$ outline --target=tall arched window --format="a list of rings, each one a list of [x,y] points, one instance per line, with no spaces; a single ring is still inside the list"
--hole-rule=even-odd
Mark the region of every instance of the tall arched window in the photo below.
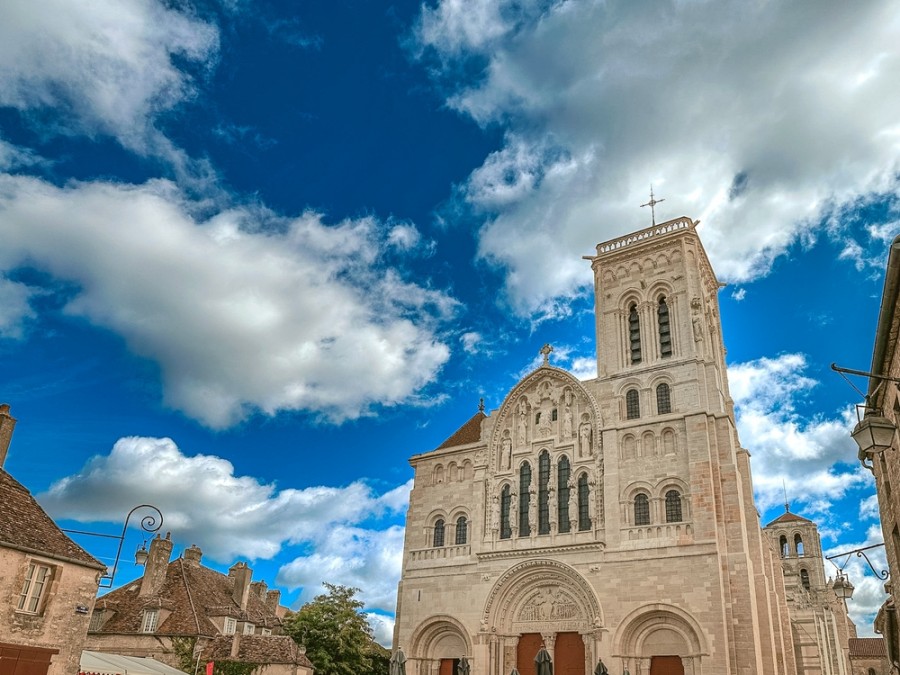
[[[570,464],[568,458],[563,455],[558,462],[557,474],[558,482],[557,490],[558,498],[558,527],[560,533],[567,533],[570,531],[569,508],[570,489],[568,483],[570,475]]]
[[[670,388],[667,383],[662,383],[657,386],[656,392],[657,400],[657,410],[658,414],[667,414],[672,412]]]
[[[635,496],[634,503],[634,525],[650,525],[649,497],[645,494],[639,494]]]
[[[439,519],[435,522],[433,536],[433,547],[444,547],[445,531],[445,523],[443,519]]]
[[[519,536],[530,536],[531,530],[528,514],[530,503],[531,469],[530,465],[526,462],[522,466],[520,470],[519,509]]]
[[[629,330],[630,354],[631,365],[640,364],[642,360],[641,347],[640,322],[636,304],[632,303],[629,310],[629,316],[628,320]]]
[[[805,569],[801,569],[800,572],[801,583],[804,589],[809,590],[810,588],[810,583],[808,571]]]
[[[506,484],[501,491],[501,496],[500,533],[500,538],[504,539],[512,537],[512,531],[510,519],[511,493],[510,485]]]
[[[666,358],[672,356],[672,345],[670,325],[669,310],[667,305],[665,296],[660,296],[658,307],[658,322],[661,357]]]
[[[463,545],[467,543],[467,521],[465,516],[460,516],[456,522],[455,545]]]
[[[676,523],[682,521],[682,503],[680,493],[676,490],[670,490],[666,492],[665,499],[666,523]]]
[[[779,541],[780,553],[782,558],[787,558],[789,555],[788,542],[786,536],[782,535]]]
[[[639,393],[637,389],[631,389],[626,392],[626,419],[638,419],[640,416],[640,412]]]
[[[797,556],[804,556],[804,547],[801,535],[797,533],[794,538],[794,545],[795,551]]]
[[[540,453],[539,460],[538,491],[538,534],[549,534],[550,530],[549,515],[549,494],[550,462],[549,453],[545,450]]]
[[[577,484],[578,492],[578,527],[579,531],[583,531],[590,530],[591,526],[590,511],[589,506],[590,492],[587,475],[582,473],[579,477]]]

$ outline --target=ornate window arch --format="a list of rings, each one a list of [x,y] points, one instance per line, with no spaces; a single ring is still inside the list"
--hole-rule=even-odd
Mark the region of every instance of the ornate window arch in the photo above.
[[[578,497],[578,527],[579,531],[591,530],[590,505],[590,487],[588,481],[587,473],[581,473],[577,481]]]
[[[626,410],[626,419],[640,419],[640,407],[639,392],[636,388],[632,388],[627,391],[625,396]]]
[[[569,506],[570,492],[569,481],[571,474],[571,466],[568,458],[564,455],[559,458],[557,465],[557,484],[558,506],[558,527],[560,533],[566,533],[570,532],[570,519]]]

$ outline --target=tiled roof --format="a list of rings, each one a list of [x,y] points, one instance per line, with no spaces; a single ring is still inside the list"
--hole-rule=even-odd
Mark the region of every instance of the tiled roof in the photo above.
[[[483,412],[479,411],[470,419],[440,445],[437,449],[443,449],[476,442],[481,441],[481,421],[487,417]]]
[[[879,658],[886,657],[886,648],[883,638],[849,638],[849,656],[861,658]]]
[[[98,599],[95,609],[109,609],[115,612],[102,626],[98,633],[140,633],[143,609],[161,607],[170,609],[171,613],[157,628],[156,634],[169,635],[216,636],[219,632],[210,617],[228,616],[251,622],[260,627],[279,628],[282,622],[251,587],[248,596],[247,609],[243,613],[233,598],[234,578],[198,564],[179,558],[167,564],[165,579],[158,594],[140,596],[141,579],[137,580]]]
[[[812,523],[813,521],[788,511],[771,522],[765,527],[769,527],[781,523],[799,522],[808,523]]]
[[[4,470],[0,469],[0,544],[27,550],[53,558],[62,559],[100,570],[106,570],[105,566],[65,535],[32,496],[29,491]]]
[[[203,659],[212,661],[221,660],[233,660],[251,663],[277,664],[282,663],[303,665],[312,668],[312,664],[305,653],[301,653],[297,644],[291,637],[285,635],[273,636],[251,635],[223,635],[215,638],[203,651]],[[235,639],[239,640],[237,657],[231,657],[232,646]]]

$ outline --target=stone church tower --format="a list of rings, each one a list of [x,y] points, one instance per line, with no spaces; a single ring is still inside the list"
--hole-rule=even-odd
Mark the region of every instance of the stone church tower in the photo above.
[[[586,675],[602,660],[614,675],[730,675],[797,674],[780,558],[761,528],[753,501],[748,452],[739,446],[727,380],[717,298],[719,286],[691,219],[680,218],[599,245],[590,259],[595,279],[598,378],[583,382],[550,364],[546,348],[543,365],[519,382],[490,416],[480,411],[437,449],[411,458],[416,477],[408,512],[402,576],[399,587],[394,646],[405,650],[408,675],[455,675],[454,664],[465,655],[475,675],[508,675],[514,667],[523,675],[534,674],[534,658],[542,643],[552,656],[556,675]]]

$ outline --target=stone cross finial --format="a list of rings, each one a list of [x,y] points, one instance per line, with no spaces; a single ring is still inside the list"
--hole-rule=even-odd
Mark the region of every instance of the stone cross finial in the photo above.
[[[484,398],[480,398],[478,408],[479,412],[484,412],[485,408],[484,402]]]
[[[546,344],[540,349],[540,353],[543,357],[543,365],[549,365],[549,355],[554,351],[552,346],[550,344]]]
[[[652,225],[655,226],[655,205],[664,201],[666,199],[655,200],[653,192],[652,185],[651,183],[650,192],[650,200],[646,204],[642,204],[641,207],[650,206],[651,208],[652,221]]]

